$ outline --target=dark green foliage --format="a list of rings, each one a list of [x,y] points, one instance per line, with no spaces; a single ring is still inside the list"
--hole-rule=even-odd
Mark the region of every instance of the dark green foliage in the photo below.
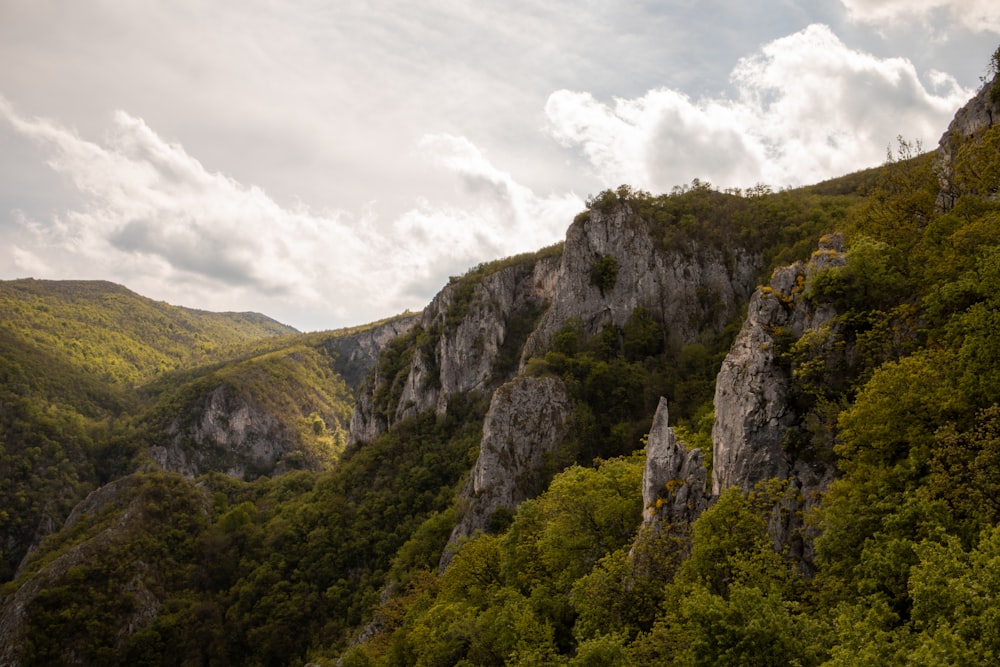
[[[61,576],[51,582],[25,607],[24,665],[66,664],[75,660],[85,664],[126,665],[132,639],[116,632],[122,618],[148,618],[157,599],[190,585],[198,558],[198,536],[208,522],[203,494],[176,475],[140,475],[115,486],[113,502],[95,515],[81,518],[81,530],[65,532],[44,545],[41,554],[34,556],[27,566],[29,573],[58,557],[73,563]]]
[[[130,664],[131,660],[151,660],[159,664],[187,664],[191,661],[240,665],[301,665],[309,648],[321,641],[339,646],[366,616],[393,565],[397,582],[413,570],[436,564],[454,520],[450,510],[459,479],[469,466],[486,406],[457,397],[446,420],[427,414],[399,425],[390,435],[346,454],[337,471],[323,475],[292,473],[251,485],[213,476],[202,481],[209,491],[198,491],[194,484],[169,475],[135,476],[123,485],[114,504],[43,546],[27,571],[32,572],[87,540],[96,546],[106,540],[117,546],[55,580],[30,606],[27,626],[29,664],[49,664],[73,649],[93,664]],[[131,594],[137,577],[163,605],[129,637],[116,636],[118,623],[137,609]],[[133,507],[142,509],[122,533],[119,528],[121,512]],[[66,641],[43,641],[57,635]]]
[[[498,353],[494,369],[494,373],[501,378],[509,377],[517,369],[520,359],[521,352],[527,339],[535,328],[545,311],[545,303],[529,303],[528,305],[511,313],[507,326],[507,331]]]
[[[634,451],[649,428],[653,414],[661,396],[668,398],[672,421],[683,426],[695,441],[701,441],[710,431],[715,377],[736,332],[738,322],[707,342],[677,347],[669,344],[665,328],[642,306],[635,310],[622,328],[606,327],[597,335],[587,338],[579,321],[570,319],[553,335],[550,351],[542,358],[530,359],[527,368],[529,374],[552,374],[561,378],[577,403],[573,435],[550,465],[554,471],[574,463],[587,464],[596,457],[620,456]]]
[[[444,418],[429,413],[397,423],[380,439],[346,451],[330,471],[298,471],[245,483],[214,473],[192,482],[172,475],[133,473],[162,420],[187,413],[210,388],[225,382],[286,415],[295,414],[306,436],[319,437],[344,415],[336,358],[321,335],[262,340],[261,322],[211,320],[204,330],[170,333],[155,354],[123,335],[107,334],[91,290],[67,285],[79,337],[60,337],[61,320],[36,283],[21,286],[0,324],[0,518],[4,574],[10,578],[28,543],[56,528],[83,494],[110,480],[68,526],[40,543],[16,580],[0,588],[5,606],[19,586],[40,584],[25,608],[24,633],[16,638],[25,664],[301,665],[307,662],[352,665],[721,665],[992,664],[1000,653],[1000,413],[1000,296],[1000,206],[990,198],[999,157],[988,131],[956,149],[958,173],[947,212],[935,209],[938,184],[929,159],[905,141],[883,167],[795,191],[717,191],[700,181],[659,198],[626,186],[594,197],[583,217],[631,210],[662,252],[714,251],[733,262],[738,248],[762,255],[767,265],[807,259],[819,235],[839,228],[848,238],[847,263],[799,286],[804,299],[834,315],[825,325],[805,333],[775,331],[778,357],[793,380],[791,401],[802,421],[790,430],[785,452],[804,465],[836,466],[837,476],[798,534],[817,555],[800,561],[804,545],[775,543],[773,533],[803,501],[795,485],[772,482],[750,491],[726,490],[690,525],[657,522],[641,528],[642,441],[660,395],[667,395],[681,441],[710,450],[714,377],[741,321],[717,335],[680,347],[648,310],[637,308],[625,324],[587,336],[580,321],[566,321],[543,358],[529,360],[530,373],[559,375],[575,403],[574,429],[545,472],[550,483],[538,497],[492,516],[488,532],[465,541],[443,573],[436,568],[457,516],[456,495],[476,457],[487,397],[454,396]],[[380,362],[379,409],[394,404],[415,354],[432,366],[438,338],[473,307],[478,287],[500,264],[478,266],[455,283],[450,317],[432,330],[417,329],[385,350]],[[497,371],[506,378],[545,304],[512,314]],[[595,284],[609,295],[617,262],[608,257]],[[96,290],[117,315],[128,294]],[[196,349],[185,356],[172,346],[185,335]],[[536,258],[509,259],[507,266],[529,266]]]
[[[616,283],[618,274],[618,264],[616,259],[612,256],[603,256],[596,260],[591,271],[591,283],[600,289],[602,295],[604,295],[612,290]]]

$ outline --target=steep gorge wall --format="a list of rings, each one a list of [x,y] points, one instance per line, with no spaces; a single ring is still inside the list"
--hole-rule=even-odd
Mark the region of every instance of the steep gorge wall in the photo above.
[[[271,413],[251,395],[237,387],[227,384],[221,384],[190,408],[196,419],[189,423],[178,416],[167,427],[168,438],[164,443],[150,447],[151,458],[163,469],[194,477],[209,471],[219,471],[236,478],[247,479],[274,472],[283,456],[296,450],[298,445],[297,433],[292,426]]]
[[[495,512],[501,508],[511,509],[542,491],[547,481],[544,474],[545,458],[556,450],[563,441],[569,428],[573,405],[562,381],[556,378],[520,377],[497,389],[493,396],[484,424],[480,451],[469,481],[462,492],[461,515],[450,539],[452,543],[487,528]]]
[[[579,319],[586,334],[594,335],[607,325],[622,327],[637,307],[643,307],[664,325],[671,339],[678,344],[694,343],[707,332],[718,332],[740,311],[756,285],[763,264],[760,256],[738,247],[725,251],[692,243],[686,247],[658,249],[646,226],[629,203],[621,203],[608,211],[594,209],[579,216],[568,230],[551,306],[527,342],[522,361],[546,351],[554,333],[569,319]],[[613,285],[603,285],[595,279],[595,269],[602,260],[615,266]]]
[[[335,368],[348,386],[355,390],[360,386],[371,369],[375,366],[380,351],[393,339],[409,332],[420,320],[419,313],[394,318],[378,325],[355,333],[330,337],[325,343],[326,348],[336,353],[337,357]]]
[[[809,484],[818,482],[797,467],[800,463],[785,448],[789,430],[799,427],[799,418],[790,396],[792,377],[788,367],[779,357],[784,341],[800,339],[808,330],[819,330],[837,314],[829,306],[813,305],[806,297],[810,279],[823,270],[846,263],[842,237],[836,235],[824,239],[810,261],[776,269],[769,285],[760,287],[750,299],[747,317],[717,376],[714,403],[712,493],[716,496],[726,489],[735,486],[748,491],[758,482],[774,478],[785,479],[797,472],[803,475],[803,482]],[[818,479],[826,476],[824,471],[818,473]]]
[[[163,469],[194,477],[213,470],[245,480],[301,468],[319,470],[328,466],[347,442],[346,431],[350,417],[346,389],[334,389],[325,395],[310,383],[331,387],[331,377],[338,373],[348,388],[355,388],[376,362],[380,350],[392,340],[409,332],[417,323],[417,316],[404,316],[348,334],[334,332],[315,349],[261,355],[260,359],[277,356],[281,359],[272,364],[263,363],[223,377],[210,375],[192,385],[188,397],[174,405],[162,426],[163,434],[150,448],[150,457]]]
[[[521,357],[522,373],[528,359],[545,353],[553,336],[569,319],[579,320],[587,334],[597,334],[604,326],[623,326],[636,308],[643,307],[663,324],[675,344],[691,343],[707,335],[715,335],[739,313],[756,284],[760,257],[740,249],[730,249],[728,258],[714,249],[689,248],[664,250],[657,248],[644,223],[629,204],[623,202],[607,212],[593,210],[579,217],[569,229],[562,257],[551,288],[551,304],[526,342]],[[491,515],[502,507],[511,509],[540,490],[539,467],[545,455],[559,446],[575,409],[559,379],[519,377],[510,385],[501,386],[493,396],[480,453],[471,483],[463,490],[459,505],[463,510],[451,542],[488,528]],[[615,277],[613,286],[593,280],[595,263],[614,257]]]
[[[351,427],[351,442],[371,441],[398,421],[429,410],[442,414],[446,411],[449,397],[460,393],[479,392],[488,396],[496,387],[513,376],[523,340],[552,298],[557,259],[544,257],[532,262],[517,263],[487,274],[477,281],[466,278],[453,281],[442,290],[422,312],[410,333],[414,339],[408,343],[410,360],[397,372],[377,366],[360,388]]]

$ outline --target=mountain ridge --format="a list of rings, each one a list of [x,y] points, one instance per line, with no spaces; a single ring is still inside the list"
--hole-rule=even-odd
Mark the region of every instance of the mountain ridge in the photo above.
[[[995,344],[1000,266],[994,113],[968,112],[941,139],[951,153],[921,154],[904,141],[883,167],[794,191],[718,191],[702,181],[658,197],[626,186],[603,192],[573,221],[561,246],[476,267],[449,282],[423,312],[354,330],[250,339],[213,364],[189,363],[160,376],[102,426],[70,405],[36,403],[9,362],[1,376],[5,479],[20,481],[3,515],[6,531],[32,546],[0,589],[0,655],[11,664],[83,664],[721,664],[727,661],[821,665],[949,662],[975,664],[1000,652],[1000,638],[990,623],[1000,611],[1000,585],[991,566],[1000,558],[1000,511],[995,504],[1000,354]],[[335,442],[328,465],[301,465],[309,451],[266,449],[293,435]],[[982,91],[968,108],[997,101]]]

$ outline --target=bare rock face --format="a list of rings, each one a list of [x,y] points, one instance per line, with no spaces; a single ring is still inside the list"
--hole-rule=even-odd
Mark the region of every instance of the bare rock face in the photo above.
[[[336,369],[350,389],[357,389],[377,361],[379,353],[391,340],[410,331],[418,322],[420,317],[417,313],[407,316],[397,317],[377,326],[350,335],[331,337],[326,344],[327,348],[337,353]]]
[[[669,427],[667,402],[665,398],[661,398],[648,436],[643,481],[644,525],[691,523],[710,503],[707,486],[707,474],[703,452],[697,449],[687,450],[683,444],[676,439],[673,429]]]
[[[717,377],[715,399],[716,416],[713,428],[713,453],[712,494],[717,496],[726,489],[735,486],[747,492],[758,482],[774,478],[785,479],[791,476],[798,465],[783,449],[788,429],[794,426],[799,419],[789,399],[791,378],[776,356],[780,338],[799,338],[808,329],[818,329],[836,314],[828,308],[813,308],[802,297],[812,275],[823,269],[846,263],[841,237],[837,235],[824,239],[809,263],[799,263],[775,270],[770,285],[758,289],[750,300],[747,317]],[[826,473],[818,472],[811,476],[822,480]],[[809,477],[808,471],[800,470],[803,477]]]
[[[202,404],[194,408],[198,418],[191,424],[185,427],[177,417],[167,430],[171,437],[169,443],[151,447],[151,454],[155,462],[166,469],[192,478],[209,471],[219,471],[233,477],[248,479],[273,472],[282,456],[295,450],[298,445],[297,434],[292,427],[268,412],[247,393],[227,384],[222,384],[204,398]]]
[[[702,331],[709,330],[719,331],[737,313],[753,290],[762,264],[759,257],[741,249],[731,249],[726,253],[712,248],[690,247],[661,250],[656,248],[645,225],[628,203],[619,203],[608,212],[594,209],[578,217],[568,230],[551,306],[526,345],[522,362],[546,350],[553,335],[570,318],[578,319],[589,336],[607,325],[623,326],[637,307],[643,307],[666,326],[671,337],[682,344],[695,342]],[[595,270],[603,260],[614,265],[614,280],[595,280]]]
[[[421,341],[395,393],[388,391],[387,383],[397,382],[377,368],[361,387],[351,425],[351,442],[371,441],[397,421],[431,409],[444,414],[450,395],[466,392],[489,393],[524,369],[529,358],[546,353],[553,335],[570,319],[579,319],[586,334],[596,334],[606,325],[623,326],[639,306],[665,325],[670,338],[680,344],[695,342],[707,331],[719,332],[740,310],[756,284],[762,258],[741,249],[722,250],[692,246],[665,250],[656,247],[645,223],[627,202],[620,202],[606,211],[594,209],[581,215],[569,228],[561,257],[510,266],[486,275],[470,292],[462,279],[447,285],[424,310],[413,331]],[[595,270],[603,265],[611,270],[602,280],[595,280]],[[392,395],[389,404],[377,404],[376,396]]]
[[[439,305],[432,301],[431,307],[438,306],[426,328],[442,325],[444,332],[435,351],[433,362],[437,368],[428,368],[428,359],[419,357],[401,398],[404,407],[399,416],[411,416],[432,407],[440,413],[444,411],[448,395],[473,391],[492,391],[497,380],[496,365],[502,347],[507,337],[511,316],[520,310],[540,309],[547,304],[551,282],[552,260],[539,262],[529,272],[516,267],[491,274],[481,282],[460,321],[450,327],[447,321],[450,309],[454,307],[454,291],[444,291]],[[436,391],[426,391],[427,382],[422,379],[434,375],[435,369],[440,386]]]
[[[957,189],[952,183],[956,156],[959,148],[962,144],[1000,121],[1000,100],[992,92],[994,87],[1000,84],[996,78],[992,82],[984,85],[980,91],[959,110],[940,139],[935,162],[935,167],[941,186],[937,204],[940,209],[947,210],[953,206],[957,197]]]
[[[498,388],[494,394],[485,420],[480,451],[470,482],[463,491],[459,506],[464,506],[464,512],[452,534],[451,541],[455,542],[487,527],[491,517],[501,507],[513,509],[523,501],[538,494],[547,482],[543,477],[543,465],[546,454],[554,452],[564,439],[573,408],[570,398],[561,380],[551,377],[521,377]]]
[[[488,395],[499,385],[513,376],[524,340],[547,305],[552,295],[557,260],[549,258],[530,263],[513,265],[486,275],[469,293],[461,281],[454,281],[444,288],[423,311],[414,327],[423,338],[407,369],[401,390],[390,405],[376,405],[376,398],[385,379],[377,366],[361,388],[351,424],[351,442],[371,441],[398,421],[430,409],[445,414],[449,397],[458,393],[479,392]]]

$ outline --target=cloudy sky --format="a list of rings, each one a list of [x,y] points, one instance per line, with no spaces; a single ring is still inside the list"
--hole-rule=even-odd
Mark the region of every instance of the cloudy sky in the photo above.
[[[698,177],[721,187],[802,185],[880,163],[898,134],[932,149],[954,113],[974,92],[1000,39],[1000,5],[994,0],[399,0],[80,0],[0,0],[0,278],[111,279],[149,297],[202,309],[260,311],[303,330],[335,329],[422,307],[447,280],[480,262],[556,243],[588,195],[625,182],[658,194]]]

